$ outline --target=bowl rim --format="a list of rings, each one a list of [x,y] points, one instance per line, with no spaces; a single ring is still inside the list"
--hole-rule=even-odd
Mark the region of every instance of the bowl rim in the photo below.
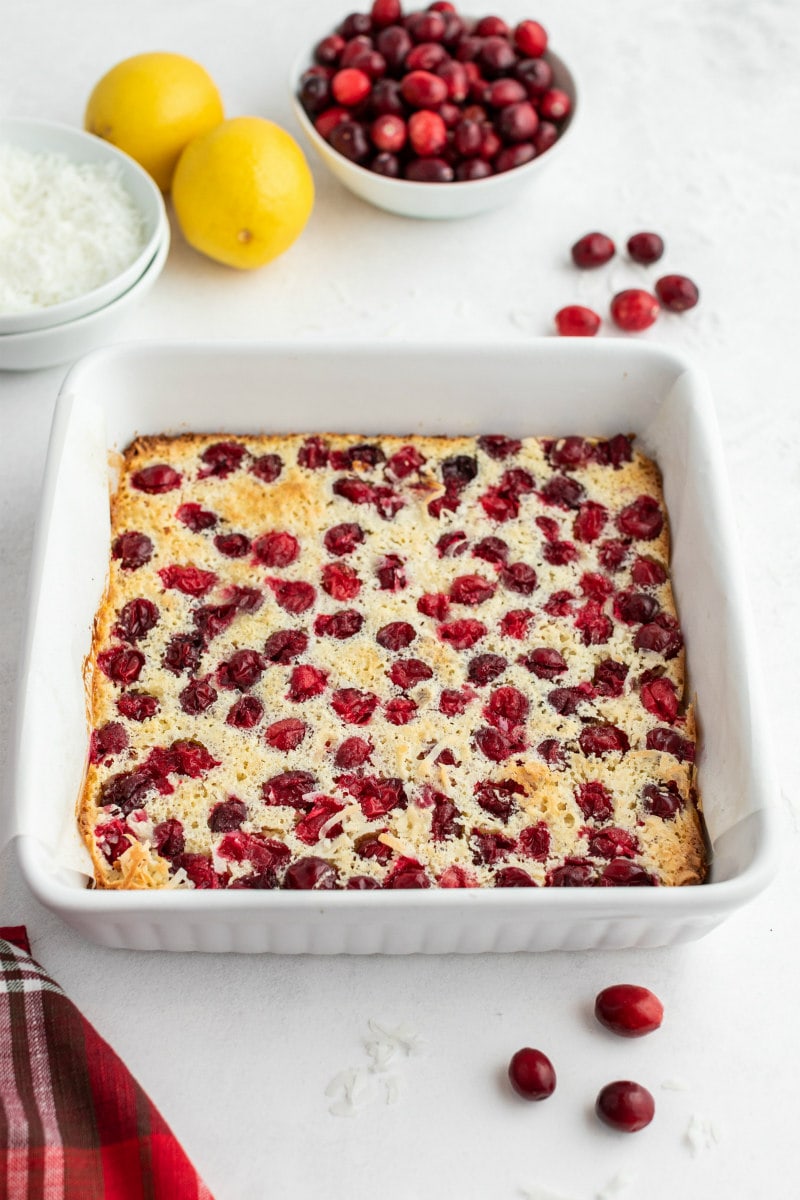
[[[20,313],[0,314],[0,338],[39,332],[66,324],[96,312],[127,292],[149,269],[159,250],[164,237],[169,237],[169,223],[162,193],[149,174],[129,155],[111,143],[81,128],[62,122],[36,117],[0,116],[0,145],[10,144],[29,149],[24,140],[25,133],[39,134],[52,144],[38,146],[31,152],[62,154],[72,162],[99,162],[104,159],[119,166],[119,178],[144,221],[152,219],[152,230],[143,247],[132,261],[110,279],[78,295],[55,304]],[[145,206],[135,194],[126,179],[135,178],[148,199]],[[76,151],[82,145],[89,145],[95,150],[97,158],[83,160]],[[21,141],[15,138],[15,134],[23,135]]]
[[[430,194],[431,183],[395,178],[378,174],[338,153],[318,132],[299,100],[297,86],[303,71],[314,64],[307,49],[295,57],[289,76],[290,96],[295,113],[304,132],[325,162],[326,155],[335,156],[337,163],[341,163],[345,171],[352,170],[354,176],[370,180],[406,196]],[[561,85],[572,99],[572,108],[555,143],[544,153],[511,170],[476,180],[453,180],[446,185],[448,190],[456,188],[461,192],[469,191],[471,195],[494,191],[512,178],[520,181],[538,167],[543,159],[552,161],[551,155],[559,148],[565,136],[573,127],[581,107],[581,90],[574,70],[559,54],[548,47],[543,57],[554,67],[554,78],[560,76]]]

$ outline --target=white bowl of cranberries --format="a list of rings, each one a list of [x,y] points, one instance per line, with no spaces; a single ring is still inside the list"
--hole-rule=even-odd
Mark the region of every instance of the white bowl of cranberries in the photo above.
[[[573,120],[577,101],[574,75],[549,48],[547,31],[533,19],[511,25],[498,16],[465,17],[450,3],[438,0],[423,10],[404,12],[400,0],[375,0],[369,13],[352,12],[297,65],[290,82],[299,122],[322,159],[345,186],[366,201],[400,215],[422,218],[464,217],[495,208],[514,198],[558,149]]]

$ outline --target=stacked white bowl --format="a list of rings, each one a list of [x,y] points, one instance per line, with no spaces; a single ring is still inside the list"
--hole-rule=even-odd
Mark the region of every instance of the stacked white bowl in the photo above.
[[[37,155],[60,155],[71,163],[114,167],[116,176],[140,215],[143,233],[141,250],[127,266],[102,284],[64,301],[30,308],[26,311],[0,313],[0,370],[31,370],[71,361],[108,340],[132,307],[141,301],[161,273],[169,250],[170,229],[161,192],[147,173],[131,158],[109,143],[74,127],[44,120],[0,117],[0,144],[16,147]]]

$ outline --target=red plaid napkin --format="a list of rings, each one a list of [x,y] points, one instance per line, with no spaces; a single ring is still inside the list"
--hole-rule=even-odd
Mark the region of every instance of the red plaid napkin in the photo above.
[[[214,1200],[194,1170],[168,1126],[115,1053],[84,1018],[59,987],[31,957],[25,927],[0,929],[0,1195],[11,1200]]]

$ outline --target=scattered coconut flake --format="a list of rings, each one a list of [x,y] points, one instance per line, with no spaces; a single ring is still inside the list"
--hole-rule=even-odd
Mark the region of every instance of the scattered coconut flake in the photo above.
[[[386,1104],[395,1104],[399,1096],[399,1078],[395,1075],[383,1075],[389,1065],[401,1054],[407,1056],[418,1049],[423,1044],[416,1032],[405,1024],[390,1028],[371,1018],[368,1022],[369,1033],[363,1042],[369,1065],[351,1068],[339,1072],[329,1083],[325,1091],[326,1096],[335,1098],[328,1111],[333,1115],[351,1117],[368,1104],[375,1102],[383,1095]],[[378,1086],[376,1075],[382,1075],[383,1092]]]
[[[387,1105],[396,1103],[399,1097],[399,1082],[396,1076],[390,1076],[385,1079],[386,1097],[386,1103]]]
[[[718,1129],[711,1119],[698,1114],[692,1114],[683,1139],[695,1157],[702,1151],[709,1150],[720,1141]]]
[[[358,1110],[364,1106],[370,1099],[370,1087],[367,1071],[363,1068],[350,1068],[339,1073],[331,1080],[325,1090],[325,1094],[330,1097],[339,1097],[329,1108],[329,1112],[338,1116],[355,1116]]]
[[[574,1200],[574,1198],[567,1197],[560,1193],[556,1193],[546,1188],[540,1186],[536,1186],[532,1189],[520,1189],[520,1193],[524,1198],[524,1200]]]
[[[407,1054],[420,1050],[423,1044],[417,1033],[409,1025],[400,1025],[393,1029],[386,1028],[371,1018],[368,1023],[369,1027],[375,1035],[395,1044]]]
[[[663,1081],[660,1086],[664,1090],[668,1090],[680,1092],[690,1091],[689,1084],[683,1080],[670,1078]]]
[[[614,1200],[636,1182],[637,1177],[634,1173],[623,1169],[618,1172],[596,1195],[596,1200]]]

